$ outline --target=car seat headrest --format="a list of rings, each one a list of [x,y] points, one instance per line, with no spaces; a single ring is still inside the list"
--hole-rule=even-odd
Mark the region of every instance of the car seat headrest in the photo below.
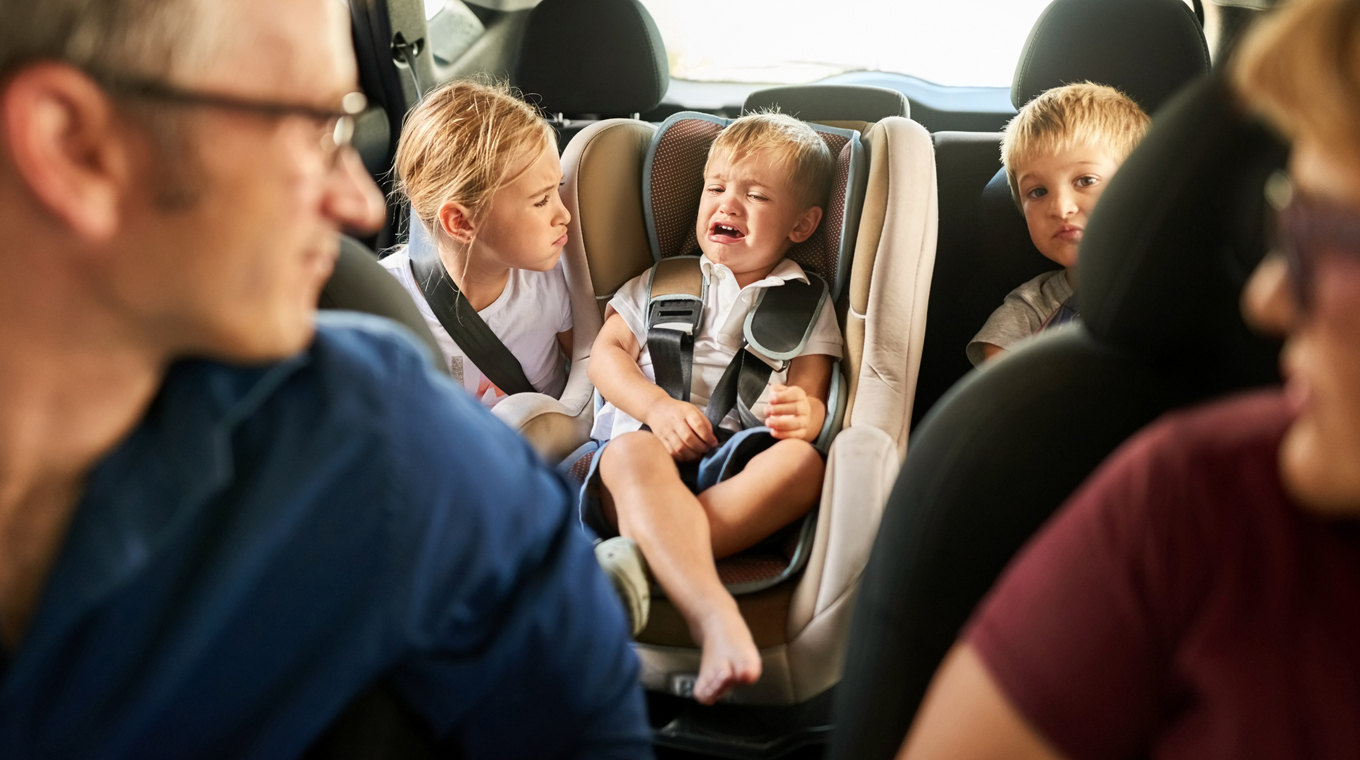
[[[767,88],[750,93],[742,108],[744,114],[773,109],[808,122],[843,121],[875,122],[890,116],[911,117],[908,99],[898,91],[880,87],[849,85],[799,85]]]
[[[1113,86],[1133,98],[1150,115],[1177,89],[1195,77],[1210,71],[1210,58],[1200,25],[1190,7],[1181,0],[1056,0],[1043,11],[1032,28],[1016,67],[1011,90],[1012,103],[1017,109],[1046,90],[1066,84],[1088,81]]]
[[[1017,210],[1004,169],[994,176],[983,189],[978,207],[979,217],[979,231],[984,251],[988,253],[982,263],[986,271],[974,274],[989,283],[996,283],[1007,291],[1043,272],[1058,269],[1059,265],[1043,256],[1032,242],[1024,216]]]
[[[696,222],[709,148],[719,133],[731,120],[692,111],[673,114],[657,129],[647,152],[642,176],[643,209],[653,260],[698,253]],[[858,132],[812,124],[837,159],[829,199],[821,222],[811,238],[792,247],[786,257],[821,276],[828,283],[833,300],[838,298],[845,282],[856,238],[867,180],[867,158]]]
[[[1096,339],[1132,352],[1193,382],[1217,383],[1222,377],[1252,377],[1263,383],[1277,381],[1277,344],[1250,333],[1241,319],[1238,301],[1247,279],[1268,248],[1264,186],[1269,176],[1284,165],[1288,150],[1262,126],[1241,115],[1223,81],[1208,76],[1171,101],[1107,188],[1090,220],[1081,244],[1079,298],[1083,322]]]
[[[650,111],[660,103],[670,85],[666,49],[652,17],[638,0],[544,0],[532,10],[520,48],[516,85],[526,94],[540,97],[539,105],[545,112],[569,115],[624,116]]]

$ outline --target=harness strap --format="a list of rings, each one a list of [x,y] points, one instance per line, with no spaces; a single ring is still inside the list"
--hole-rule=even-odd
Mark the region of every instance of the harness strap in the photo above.
[[[408,250],[411,269],[418,287],[436,317],[450,336],[476,367],[500,390],[510,395],[536,391],[527,378],[520,363],[472,307],[448,274],[433,242],[418,219],[413,218],[410,227]]]
[[[683,401],[689,401],[692,381],[693,343],[692,336],[674,329],[650,328],[647,338],[657,385],[667,392],[672,398]]]
[[[647,323],[647,339],[657,385],[677,400],[689,401],[691,392],[694,336],[702,322],[706,284],[697,256],[684,256],[662,260],[653,267],[649,284]]]
[[[741,419],[743,429],[765,424],[750,411],[768,384],[774,368],[743,346],[727,367],[713,390],[705,414],[716,431],[722,421],[735,406]]]
[[[750,411],[768,385],[772,372],[783,371],[804,348],[817,321],[828,289],[824,280],[809,272],[807,283],[791,279],[780,287],[762,288],[744,324],[742,347],[729,363],[711,395],[705,414],[716,431],[729,412],[736,408],[744,429],[765,424]],[[693,339],[702,322],[706,282],[698,256],[664,258],[653,268],[649,285],[647,338],[657,384],[674,399],[689,401],[692,381]]]

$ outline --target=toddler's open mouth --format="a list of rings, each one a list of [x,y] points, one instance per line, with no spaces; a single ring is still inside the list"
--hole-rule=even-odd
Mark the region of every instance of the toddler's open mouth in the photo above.
[[[745,233],[733,226],[720,223],[712,223],[709,228],[709,239],[715,242],[724,243],[733,243],[744,238]]]

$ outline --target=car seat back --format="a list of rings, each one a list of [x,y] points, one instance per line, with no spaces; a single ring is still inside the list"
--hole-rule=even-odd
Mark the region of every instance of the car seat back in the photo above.
[[[332,273],[319,296],[318,307],[322,309],[349,310],[385,317],[401,324],[413,333],[427,348],[432,361],[444,374],[448,371],[440,348],[423,317],[409,295],[400,285],[377,261],[376,255],[359,241],[347,235],[341,236],[339,253]]]
[[[669,66],[665,45],[649,12],[638,0],[543,0],[531,12],[519,50],[515,84],[552,119],[559,133],[559,144],[564,147],[585,125],[604,118],[636,116],[654,109],[661,101],[669,86]]]
[[[856,616],[844,687],[837,696],[838,728],[830,758],[886,758],[895,755],[933,673],[977,603],[1013,555],[1098,464],[1128,436],[1166,410],[1221,393],[1277,381],[1276,343],[1252,335],[1242,322],[1237,298],[1250,272],[1266,251],[1264,183],[1284,163],[1285,149],[1264,128],[1241,117],[1223,83],[1207,77],[1171,102],[1111,183],[1092,217],[1082,247],[1083,326],[1040,337],[1023,349],[972,374],[948,393],[914,432],[913,445],[886,511]]]
[[[814,85],[776,87],[759,90],[748,95],[742,110],[746,113],[775,110],[809,122],[864,132],[874,123],[892,116],[909,118],[911,114],[907,98],[898,91],[879,87],[855,85]]]
[[[939,132],[934,136],[940,181],[941,233],[928,320],[931,326],[924,349],[913,422],[918,422],[947,390],[972,368],[964,352],[968,342],[1012,288],[1058,266],[1041,255],[1032,243],[1023,217],[1016,207],[1000,162],[1000,133]],[[1182,0],[1055,0],[1034,24],[1017,65],[1010,96],[1017,109],[1051,87],[1088,80],[1117,87],[1154,115],[1172,92],[1210,69],[1209,55],[1198,20]]]
[[[912,391],[921,343],[935,238],[934,160],[925,130],[905,118],[891,116],[869,126],[859,137],[865,168],[858,226],[852,233],[844,231],[854,212],[843,216],[834,260],[822,249],[809,249],[805,264],[833,274],[839,285],[838,314],[845,336],[846,428],[832,446],[823,498],[803,574],[758,593],[739,597],[738,602],[764,655],[766,676],[757,685],[738,691],[733,700],[753,704],[793,704],[820,694],[839,679],[848,614],[861,569],[876,530],[880,509],[905,447]],[[588,126],[568,145],[563,158],[563,199],[573,216],[563,262],[578,310],[575,323],[578,361],[587,361],[605,303],[622,284],[654,264],[645,210],[644,185],[653,205],[666,202],[641,179],[657,127],[634,120],[610,119]],[[669,606],[654,604],[650,624],[638,639],[645,685],[662,692],[676,688],[678,674],[696,671],[698,654],[681,619]],[[692,236],[707,149],[722,122],[703,115],[687,123],[699,136],[692,145],[666,141],[660,161],[665,172],[673,145],[692,169],[684,211],[668,215],[655,229],[658,251],[682,250]],[[730,567],[725,581],[739,581],[734,572],[769,572],[753,564],[745,568]],[[842,146],[842,173],[849,179],[850,158]],[[850,140],[843,132],[828,131],[834,138]]]

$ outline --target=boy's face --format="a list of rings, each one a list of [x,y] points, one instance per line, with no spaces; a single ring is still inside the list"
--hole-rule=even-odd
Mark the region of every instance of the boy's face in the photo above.
[[[1016,176],[1021,206],[1034,244],[1044,256],[1070,270],[1076,265],[1079,245],[1090,214],[1108,182],[1121,163],[1105,148],[1077,145],[1046,155],[1029,158],[1017,167]]]
[[[822,216],[822,208],[805,206],[803,188],[796,187],[792,181],[790,169],[766,150],[747,154],[735,161],[725,151],[710,155],[704,174],[705,182],[698,213],[696,232],[700,247],[711,261],[725,265],[736,275],[765,275],[777,264],[792,245],[806,240],[815,230]]]

